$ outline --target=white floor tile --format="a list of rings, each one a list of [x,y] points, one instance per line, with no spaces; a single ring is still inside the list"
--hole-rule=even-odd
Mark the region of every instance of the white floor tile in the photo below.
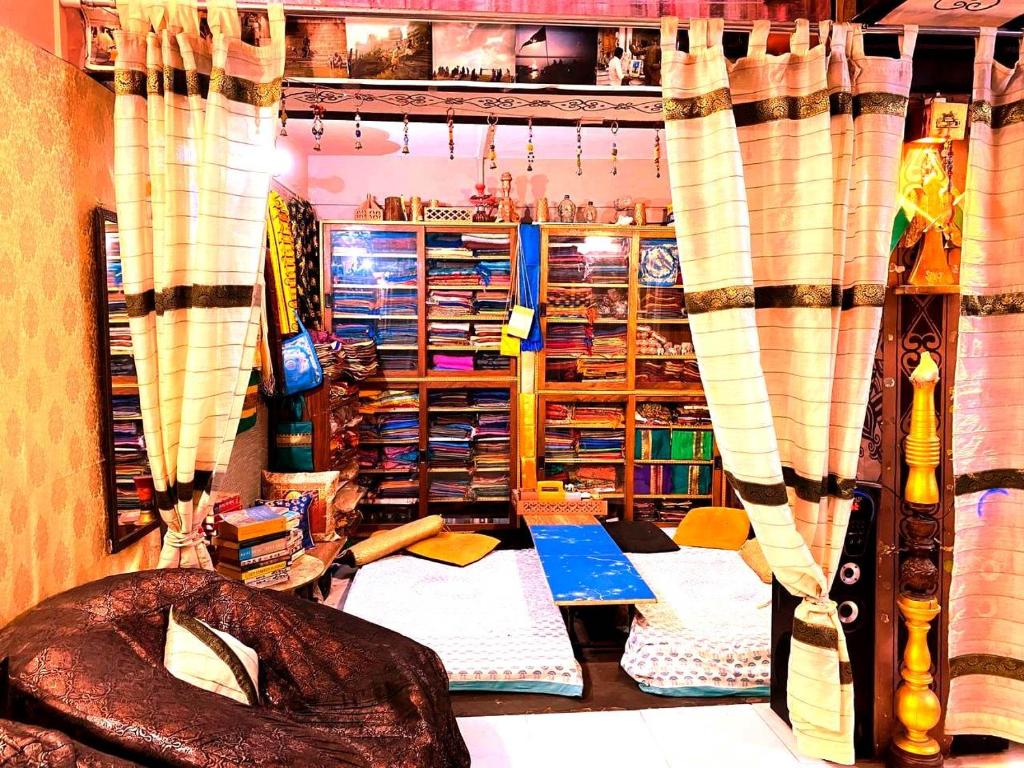
[[[533,764],[531,744],[527,723],[527,716],[459,717],[458,723],[471,755],[473,768],[524,768]]]
[[[585,766],[589,768],[623,768],[630,765],[639,768],[668,768],[668,763],[656,746],[642,714],[636,711],[604,711],[583,713],[565,713],[527,716],[528,731],[533,753],[533,763],[522,768],[565,768],[569,766]]]
[[[655,741],[672,768],[717,768],[751,766],[762,768],[796,768],[799,764],[785,746],[756,712],[748,705],[715,706],[644,710],[642,714],[653,734]]]
[[[968,756],[946,759],[945,764],[946,768],[987,768],[997,766],[1001,768],[1024,768],[1024,745],[1013,743],[1008,751],[991,755]]]

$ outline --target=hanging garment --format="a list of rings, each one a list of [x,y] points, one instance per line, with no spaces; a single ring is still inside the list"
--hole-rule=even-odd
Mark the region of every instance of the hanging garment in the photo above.
[[[787,699],[798,747],[807,755],[848,764],[853,762],[853,689],[845,638],[834,603],[827,597],[849,520],[857,456],[884,293],[889,231],[895,209],[897,176],[916,28],[905,28],[900,59],[864,56],[859,34],[854,37],[850,63],[846,55],[847,25],[832,29],[828,56],[823,42],[812,48],[807,20],[798,20],[788,54],[766,55],[769,22],[755,22],[747,56],[732,64],[724,59],[721,19],[691,21],[689,53],[676,51],[677,20],[667,18],[662,27],[664,113],[675,224],[693,342],[726,476],[747,510],[775,576],[792,593],[804,599],[795,612]],[[826,23],[818,37],[829,37]]]
[[[290,220],[296,272],[297,311],[304,325],[311,330],[320,329],[322,321],[322,309],[320,281],[319,221],[312,206],[308,201],[298,198],[293,198],[288,201],[288,211]]]

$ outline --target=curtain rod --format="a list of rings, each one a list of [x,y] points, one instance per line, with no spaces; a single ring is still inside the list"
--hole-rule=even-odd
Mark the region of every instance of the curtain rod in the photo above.
[[[660,28],[660,19],[645,18],[560,16],[556,18],[531,14],[412,10],[406,9],[352,8],[294,5],[284,2],[284,12],[296,15],[332,17],[391,17],[417,21],[457,21],[473,23],[534,24],[547,20],[555,26]],[[980,29],[976,27],[947,27],[920,25],[919,34],[964,37],[978,37]],[[60,0],[60,6],[74,8],[115,8],[115,0]],[[900,34],[904,26],[888,24],[866,24],[863,31],[868,34]],[[726,20],[725,32],[751,32],[753,22]],[[243,11],[265,10],[267,4],[248,0],[238,0],[237,7]],[[796,28],[793,22],[772,22],[772,31],[791,32]],[[1006,37],[1023,37],[1024,31],[999,29],[998,35]],[[689,21],[680,19],[679,29],[686,29]],[[199,8],[205,8],[206,0],[198,0]]]

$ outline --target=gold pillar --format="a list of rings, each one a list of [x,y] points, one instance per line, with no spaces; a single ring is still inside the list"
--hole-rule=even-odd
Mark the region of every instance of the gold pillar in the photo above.
[[[936,515],[939,499],[936,470],[941,460],[934,397],[939,371],[929,353],[925,351],[910,378],[914,388],[910,428],[905,445],[905,457],[909,468],[903,504],[903,517],[900,526],[902,548],[907,554],[900,566],[900,593],[897,604],[907,630],[907,639],[900,671],[901,680],[895,695],[896,731],[888,763],[897,768],[933,768],[944,763],[940,744],[928,734],[941,720],[941,702],[933,688],[932,659],[927,640],[931,624],[941,611],[938,600],[937,534],[939,525]]]

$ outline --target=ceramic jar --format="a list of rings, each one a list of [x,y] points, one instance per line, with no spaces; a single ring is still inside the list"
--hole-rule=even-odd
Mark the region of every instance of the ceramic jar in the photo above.
[[[571,223],[575,222],[575,216],[577,208],[576,204],[571,199],[567,193],[559,204],[557,210],[560,223]]]

